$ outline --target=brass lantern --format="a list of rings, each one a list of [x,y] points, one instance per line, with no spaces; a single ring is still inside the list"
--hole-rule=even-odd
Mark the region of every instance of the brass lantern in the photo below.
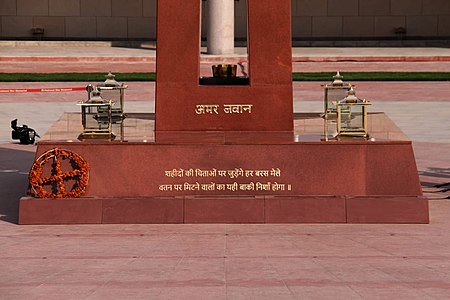
[[[347,96],[343,99],[335,103],[337,108],[337,134],[344,136],[353,136],[366,137],[368,136],[367,125],[367,114],[368,106],[371,105],[367,100],[358,98],[353,88],[352,88],[347,92]]]
[[[124,112],[124,96],[125,90],[129,87],[122,83],[117,82],[115,79],[115,75],[110,72],[106,75],[105,82],[96,86],[99,91],[104,99],[111,100],[113,104],[112,111],[112,120],[114,124],[122,122],[125,117]]]
[[[97,89],[94,89],[90,98],[77,104],[81,106],[81,111],[83,131],[78,137],[79,140],[98,139],[106,139],[111,140],[115,138],[115,136],[112,131],[112,102],[104,100]]]
[[[324,88],[324,110],[325,118],[329,114],[336,114],[336,107],[333,103],[341,100],[346,97],[347,93],[352,87],[352,85],[343,81],[343,75],[342,77],[338,71],[335,76],[333,76],[334,81],[333,82],[322,85]]]

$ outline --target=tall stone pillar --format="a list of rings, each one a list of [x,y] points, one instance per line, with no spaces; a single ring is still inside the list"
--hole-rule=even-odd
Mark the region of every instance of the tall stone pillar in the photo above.
[[[218,55],[225,54],[231,54],[234,50],[234,0],[207,0],[208,13],[207,36],[207,53]]]

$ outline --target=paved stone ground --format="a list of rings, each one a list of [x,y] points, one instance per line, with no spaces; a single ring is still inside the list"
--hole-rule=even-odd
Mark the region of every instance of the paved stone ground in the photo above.
[[[356,82],[358,95],[372,100],[372,111],[385,111],[413,141],[421,181],[427,196],[436,200],[430,201],[431,224],[427,225],[295,225],[96,225],[68,226],[17,226],[18,199],[26,191],[28,170],[34,159],[35,146],[24,146],[11,143],[9,121],[14,118],[33,127],[42,135],[64,111],[77,111],[76,102],[84,97],[84,92],[32,94],[0,94],[0,299],[367,299],[450,299],[450,219],[450,201],[443,199],[449,195],[434,185],[450,181],[450,105],[449,82],[419,83],[370,83]],[[422,55],[422,62],[406,61],[402,63],[361,61],[354,63],[355,70],[389,66],[397,70],[413,69],[414,63],[427,64],[428,70],[438,70],[444,63],[427,58],[446,57],[448,49],[440,51],[426,48],[371,52],[366,49],[363,57],[388,56],[400,59]],[[322,111],[322,91],[318,82],[294,84],[294,106],[296,111]],[[128,111],[154,111],[154,83],[130,83],[126,105]],[[86,83],[0,83],[0,88],[82,86]],[[0,71],[20,71],[28,63],[0,60]],[[334,68],[338,62],[306,63],[316,71]],[[348,48],[339,50],[341,57],[360,58],[359,49]],[[330,60],[330,49],[318,49],[313,54],[320,60]],[[47,71],[57,71],[63,64],[46,61]],[[22,49],[18,46],[16,53],[34,54],[36,49]],[[133,70],[134,65],[122,60],[119,64],[126,70]],[[1,57],[12,54],[0,46]],[[130,56],[128,49],[120,49],[121,55]],[[79,53],[60,51],[63,57]]]
[[[372,102],[371,111],[385,111],[413,141],[440,143],[450,143],[450,136],[447,131],[450,127],[450,82],[351,82],[356,85],[357,94],[361,97],[368,99]],[[52,93],[0,94],[0,142],[10,141],[10,131],[9,124],[12,119],[16,118],[35,129],[40,133],[44,133],[50,126],[65,111],[79,111],[79,107],[75,104],[86,97],[86,92]],[[323,91],[319,82],[294,82],[294,111],[299,112],[311,111],[318,112],[322,111]],[[154,112],[154,83],[131,82],[126,93],[126,111],[131,112],[147,111]],[[87,83],[78,83],[1,83],[0,88],[32,88],[83,87]],[[444,156],[450,159],[450,153],[443,153]]]
[[[448,299],[450,295],[450,261],[448,225],[449,205],[443,201],[431,201],[432,225],[176,225],[20,226],[7,223],[2,224],[1,243],[0,295],[5,299]]]
[[[71,42],[16,42],[0,41],[0,72],[27,72],[31,73],[62,72],[154,72],[156,68],[156,52],[154,43],[144,43],[141,48],[111,47],[107,43],[101,42],[95,43]],[[338,71],[437,71],[447,72],[450,68],[450,49],[446,48],[319,48],[308,47],[310,48],[293,48],[293,70],[297,72]],[[201,76],[211,75],[211,63],[236,63],[241,60],[247,59],[246,48],[236,48],[235,54],[224,57],[220,56],[201,55]],[[206,52],[206,48],[202,48],[202,52]]]

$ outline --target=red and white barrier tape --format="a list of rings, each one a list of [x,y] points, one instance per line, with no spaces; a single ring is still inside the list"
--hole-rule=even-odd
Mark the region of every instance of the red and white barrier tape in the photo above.
[[[72,88],[50,88],[20,89],[0,89],[0,94],[7,93],[27,93],[46,92],[65,92],[82,91],[86,91],[86,87],[76,87]]]
[[[240,61],[236,64],[240,67],[241,71],[241,72],[244,76],[248,76],[248,74],[245,70],[244,62],[245,63],[247,63],[247,60],[238,60]]]

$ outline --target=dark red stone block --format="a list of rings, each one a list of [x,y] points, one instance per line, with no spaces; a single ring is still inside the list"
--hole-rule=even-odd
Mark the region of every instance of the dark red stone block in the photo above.
[[[255,0],[248,0],[248,32],[249,66],[251,85],[272,85],[277,84],[284,85],[289,84],[292,80],[292,68],[291,27],[291,1]]]
[[[248,48],[249,84],[244,86],[199,85],[200,75],[200,2],[196,0],[160,0],[158,4],[158,33],[156,100],[156,131],[293,131],[292,61],[291,38],[291,9],[289,0],[276,1],[270,0],[248,0]],[[224,113],[225,104],[236,104],[251,105],[251,113]],[[197,114],[195,110],[197,105],[218,105],[220,113]]]
[[[100,199],[85,198],[75,199],[40,199],[28,197],[24,197],[20,199],[19,218],[19,224],[33,225],[58,224],[98,224],[102,222],[102,200]]]
[[[191,196],[198,195],[198,191],[175,190],[166,191],[160,190],[159,186],[164,184],[205,183],[215,182],[220,183],[274,182],[291,184],[291,189],[280,192],[244,191],[243,196],[292,196],[296,195],[363,196],[397,195],[420,196],[421,192],[411,144],[407,142],[310,143],[306,142],[282,144],[198,144],[126,143],[83,143],[39,142],[38,153],[57,147],[69,149],[85,158],[91,166],[89,185],[86,196],[128,198],[178,196]],[[242,177],[235,179],[220,177],[192,177],[172,178],[165,176],[165,171],[175,169],[229,169],[239,168],[259,170],[277,168],[281,169],[281,177]],[[234,196],[235,192],[226,191],[207,191],[201,193],[205,196]],[[377,149],[382,150],[383,155],[376,154]]]
[[[156,131],[155,134],[155,139],[156,143],[161,144],[172,144],[176,145],[183,144],[223,144],[225,139],[223,132],[207,131]]]
[[[236,197],[231,196],[229,197],[185,197],[185,223],[264,223],[264,197]]]
[[[294,132],[277,132],[265,131],[255,132],[256,131],[243,132],[229,131],[224,133],[225,139],[225,144],[241,144],[245,145],[250,143],[256,145],[264,145],[286,144],[293,143],[295,139]]]
[[[404,195],[413,196],[422,195],[415,158],[411,142],[391,142],[387,143],[380,143],[367,146],[366,153],[366,180],[367,184],[366,195]]]
[[[103,199],[103,223],[108,224],[166,224],[183,223],[183,198],[151,198],[129,199],[119,199]]]
[[[349,198],[346,200],[347,214],[347,223],[422,223],[426,224],[429,223],[429,219],[428,200],[424,198],[418,197],[384,196],[386,197],[361,197]]]
[[[155,141],[159,144],[192,144],[190,145],[199,144],[226,144],[231,145],[240,144],[244,145],[249,143],[254,144],[270,144],[268,145],[277,144],[283,144],[294,143],[294,133],[290,131],[284,132],[262,131],[157,131],[155,134]]]
[[[339,197],[329,197],[298,196],[294,197],[265,197],[265,222],[268,223],[346,223],[346,217],[345,198]]]

